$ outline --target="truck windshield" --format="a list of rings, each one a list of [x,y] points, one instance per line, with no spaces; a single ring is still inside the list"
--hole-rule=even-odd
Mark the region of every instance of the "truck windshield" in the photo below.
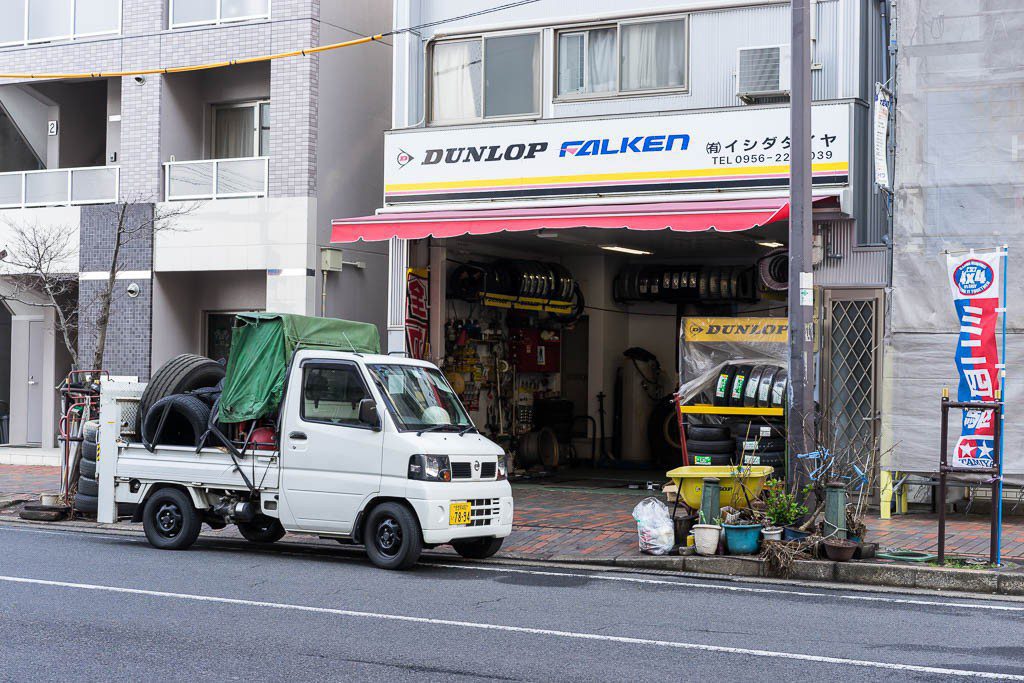
[[[401,427],[406,430],[430,430],[435,431],[447,428],[458,430],[472,427],[472,423],[457,396],[439,371],[433,368],[400,364],[371,364],[370,369],[387,399],[389,409]]]

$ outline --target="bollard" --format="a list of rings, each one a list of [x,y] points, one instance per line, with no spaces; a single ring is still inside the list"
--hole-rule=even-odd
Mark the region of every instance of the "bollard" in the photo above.
[[[704,524],[716,524],[715,520],[720,516],[721,507],[720,502],[721,486],[718,478],[711,477],[703,478],[699,523]]]
[[[847,539],[846,513],[847,493],[844,485],[840,482],[831,481],[826,485],[825,500],[825,511],[824,538],[830,537],[843,539]]]

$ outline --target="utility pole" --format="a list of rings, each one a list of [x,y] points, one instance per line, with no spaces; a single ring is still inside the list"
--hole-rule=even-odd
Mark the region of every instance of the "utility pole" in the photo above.
[[[789,337],[790,355],[789,370],[790,384],[787,431],[790,445],[787,473],[788,480],[793,482],[799,465],[794,455],[808,452],[814,441],[813,313],[812,250],[813,246],[811,148],[811,58],[810,31],[811,21],[809,0],[791,0],[791,118],[790,127],[791,149],[790,175],[789,262]]]

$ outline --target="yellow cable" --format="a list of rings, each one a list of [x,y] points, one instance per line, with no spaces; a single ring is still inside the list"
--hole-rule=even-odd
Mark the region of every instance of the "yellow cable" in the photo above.
[[[110,78],[158,74],[181,73],[225,67],[234,65],[268,61],[290,57],[303,56],[382,40],[387,34],[378,34],[347,41],[292,51],[197,65],[143,69],[127,71],[78,73],[0,73],[1,79],[77,79]]]

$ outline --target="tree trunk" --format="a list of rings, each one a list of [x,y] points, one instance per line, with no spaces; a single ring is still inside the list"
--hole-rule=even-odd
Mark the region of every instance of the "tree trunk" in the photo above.
[[[104,365],[103,361],[109,321],[116,278],[119,267],[119,254],[126,228],[127,210],[124,205],[118,213],[114,246],[107,278],[99,298],[99,310],[96,320],[97,331],[96,342],[91,370],[102,370]]]

